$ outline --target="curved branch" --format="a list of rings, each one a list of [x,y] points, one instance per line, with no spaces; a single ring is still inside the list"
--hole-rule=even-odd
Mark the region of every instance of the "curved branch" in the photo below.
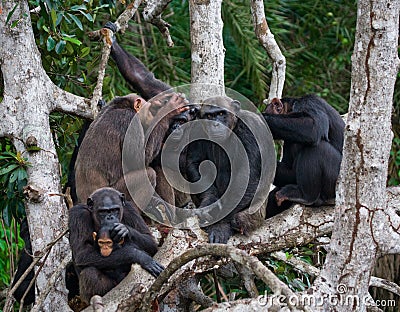
[[[156,1],[152,0],[148,0],[145,8],[142,14],[146,22],[149,22],[157,27],[163,36],[166,40],[169,47],[173,47],[174,43],[170,35],[169,30],[170,24],[169,24],[161,18],[161,14],[172,0],[160,0]]]
[[[206,244],[204,245],[198,246],[187,251],[179,257],[174,259],[160,275],[153,284],[143,298],[141,309],[141,311],[150,311],[153,303],[162,287],[175,272],[184,265],[191,261],[204,256],[216,256],[229,257],[234,261],[252,270],[258,278],[259,278],[270,287],[273,292],[285,295],[288,299],[291,296],[296,296],[294,292],[284,283],[280,280],[254,256],[250,256],[246,252],[230,246],[222,244]]]
[[[267,104],[274,98],[281,98],[283,90],[285,79],[286,60],[281,51],[274,37],[274,36],[269,28],[266,20],[263,0],[251,0],[251,9],[255,30],[256,35],[260,43],[269,55],[273,62],[271,83],[269,95]]]

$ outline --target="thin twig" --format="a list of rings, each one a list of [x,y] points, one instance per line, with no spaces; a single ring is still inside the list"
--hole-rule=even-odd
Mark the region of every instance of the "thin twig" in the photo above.
[[[14,293],[35,266],[43,257],[47,257],[50,252],[52,248],[68,231],[68,229],[64,231],[44,248],[39,254],[34,256],[34,258],[32,262],[12,288],[8,291],[7,298],[6,302],[4,306],[4,311],[9,311],[11,307],[11,303],[13,296]],[[24,294],[23,299],[29,290],[31,286],[32,282],[31,283],[28,287],[28,288]],[[36,274],[33,280],[34,282],[35,280],[37,275]],[[44,260],[42,265],[43,265],[45,261]]]
[[[68,263],[71,261],[72,257],[70,253],[63,259],[58,268],[53,273],[48,282],[46,286],[40,294],[40,295],[36,300],[35,305],[32,309],[31,312],[35,312],[40,311],[43,304],[46,298],[49,293],[54,287],[55,283],[57,279],[64,271]]]

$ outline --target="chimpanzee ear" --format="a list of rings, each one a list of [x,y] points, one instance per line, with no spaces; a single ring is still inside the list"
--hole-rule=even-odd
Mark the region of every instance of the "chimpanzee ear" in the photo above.
[[[90,196],[87,200],[87,205],[90,211],[92,210],[93,206],[94,203],[92,198]]]
[[[140,112],[139,111],[143,105],[142,100],[143,99],[138,98],[136,99],[135,99],[133,107],[136,112]]]
[[[236,100],[232,100],[231,103],[232,110],[236,112],[240,110],[241,104],[240,102]]]
[[[120,193],[120,198],[123,206],[125,206],[126,202],[125,195],[124,193]]]

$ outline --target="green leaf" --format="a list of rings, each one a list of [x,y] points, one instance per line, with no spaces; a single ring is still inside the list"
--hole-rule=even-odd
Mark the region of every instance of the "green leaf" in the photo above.
[[[0,175],[4,175],[4,174],[8,173],[18,167],[18,165],[16,164],[11,164],[5,168],[1,169],[0,171]]]
[[[18,5],[18,2],[8,14],[6,19],[6,23],[7,25],[10,20],[16,9]]]
[[[55,29],[56,28],[57,14],[55,10],[53,8],[50,13],[52,22],[53,29]]]
[[[27,179],[27,173],[25,169],[24,168],[20,168],[16,171],[18,172],[18,179],[19,181],[23,181],[23,180]]]
[[[20,21],[19,20],[15,20],[11,25],[11,28],[15,28],[18,24]]]
[[[69,13],[67,13],[69,17],[73,20],[78,27],[79,29],[83,31],[83,27],[81,22],[76,16]]]
[[[63,37],[62,39],[66,41],[70,42],[79,46],[80,44],[81,46],[82,42],[75,38],[67,37]]]
[[[83,58],[87,56],[90,52],[90,48],[88,47],[84,47],[81,51],[80,57]]]
[[[17,180],[18,174],[17,170],[15,171],[13,171],[10,175],[9,182],[10,184],[15,182]]]
[[[11,224],[12,215],[8,212],[10,212],[10,210],[9,206],[6,206],[3,210],[2,217],[7,227],[8,225],[8,228]]]
[[[56,26],[58,26],[61,22],[64,16],[64,12],[59,12],[57,15]]]
[[[56,44],[55,40],[50,36],[49,36],[47,40],[46,47],[47,45],[47,50],[50,51],[52,51],[54,48]]]
[[[87,13],[83,11],[78,11],[85,16],[88,21],[93,22],[93,18],[90,13]]]
[[[57,54],[61,54],[64,49],[66,45],[66,41],[62,40],[60,40],[57,44],[55,48],[55,51]]]
[[[76,11],[87,10],[87,9],[86,5],[75,5],[71,7],[71,9],[72,11]]]

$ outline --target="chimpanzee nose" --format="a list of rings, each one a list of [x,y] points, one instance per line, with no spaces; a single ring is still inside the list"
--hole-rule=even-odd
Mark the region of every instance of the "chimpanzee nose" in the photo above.
[[[216,122],[212,125],[215,127],[219,127],[220,125],[220,123],[218,122]]]

